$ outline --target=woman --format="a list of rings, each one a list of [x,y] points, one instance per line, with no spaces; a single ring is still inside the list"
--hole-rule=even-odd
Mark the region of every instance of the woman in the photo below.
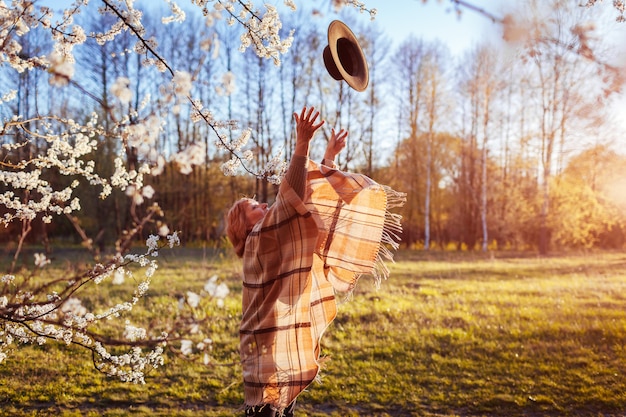
[[[384,243],[388,243],[397,249],[397,237],[401,230],[399,216],[390,214],[387,209],[404,203],[404,195],[382,186],[362,175],[341,172],[335,168],[334,158],[345,146],[347,131],[333,131],[320,167],[308,159],[311,140],[324,121],[317,122],[320,112],[304,107],[299,115],[294,113],[296,124],[296,143],[293,157],[271,208],[250,199],[242,199],[235,203],[227,215],[227,234],[238,256],[243,257],[242,319],[240,329],[240,354],[242,359],[246,416],[292,416],[296,398],[317,376],[319,371],[320,337],[336,315],[335,292],[351,292],[361,274],[372,273],[379,279],[389,274],[382,262],[383,258],[392,259]]]

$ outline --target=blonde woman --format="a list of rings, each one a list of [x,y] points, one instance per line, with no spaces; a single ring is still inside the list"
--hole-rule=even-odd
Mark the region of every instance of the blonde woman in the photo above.
[[[403,204],[405,196],[379,184],[362,175],[342,172],[335,168],[334,158],[345,147],[348,131],[332,132],[321,166],[309,160],[310,141],[325,122],[318,120],[320,112],[304,107],[300,114],[294,113],[296,124],[296,143],[293,157],[272,206],[248,198],[237,201],[229,211],[227,219],[227,234],[238,256],[243,258],[242,320],[240,327],[240,352],[243,371],[246,416],[292,416],[296,398],[319,375],[320,338],[337,313],[335,293],[351,292],[361,274],[372,274],[379,280],[389,274],[382,261],[391,258],[390,247],[395,250],[401,229],[399,216],[389,213],[388,209]]]

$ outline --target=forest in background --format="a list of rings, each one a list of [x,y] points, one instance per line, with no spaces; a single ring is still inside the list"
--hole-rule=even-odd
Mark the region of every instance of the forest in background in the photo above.
[[[411,248],[538,250],[541,254],[553,249],[623,248],[626,237],[626,156],[623,152],[624,132],[610,117],[608,109],[621,74],[607,63],[621,51],[609,46],[611,18],[602,18],[600,11],[554,1],[549,15],[535,13],[538,2],[520,2],[521,14],[527,16],[523,30],[532,34],[541,25],[543,36],[517,41],[515,33],[503,33],[511,41],[487,40],[462,56],[451,56],[444,45],[415,38],[393,45],[376,22],[358,20],[352,15],[339,15],[359,37],[370,67],[370,86],[361,94],[330,78],[321,59],[331,14],[313,15],[308,9],[284,18],[285,30],[298,27],[298,36],[278,67],[250,52],[239,52],[240,37],[222,21],[207,27],[205,16],[189,13],[186,25],[170,25],[167,33],[159,33],[159,51],[175,68],[189,72],[195,77],[194,95],[223,119],[238,120],[241,128],[251,128],[251,167],[263,167],[278,155],[289,161],[294,135],[292,114],[304,105],[316,106],[328,122],[312,154],[318,157],[332,126],[350,130],[349,145],[337,162],[342,168],[358,171],[408,194],[408,201],[403,210],[403,244]],[[43,71],[3,72],[0,83],[1,90],[18,89],[18,100],[0,103],[0,115],[6,120],[17,114],[37,125],[37,116],[53,110],[61,117],[85,121],[94,111],[105,128],[93,159],[97,170],[108,177],[115,171],[114,160],[128,144],[106,129],[110,115],[131,120],[160,112],[159,99],[142,108],[143,98],[164,96],[167,77],[155,69],[142,66],[142,55],[128,53],[133,47],[131,34],[119,35],[116,43],[99,44],[91,38],[74,50],[82,65],[67,88],[53,87]],[[220,167],[231,157],[215,145],[216,137],[207,125],[195,123],[188,103],[182,102],[169,111],[157,141],[158,152],[172,153],[199,143],[204,163],[182,174],[177,160],[161,161],[162,174],[146,181],[155,185],[151,200],[158,201],[169,229],[179,231],[184,244],[223,242],[223,215],[233,201],[244,195],[271,202],[275,185],[242,171],[240,176],[224,176]],[[77,229],[91,237],[105,251],[132,221],[131,210],[143,210],[142,206],[132,207],[125,192],[115,190],[112,198],[101,200],[96,189],[80,188],[82,210],[53,225],[35,220],[29,243],[81,242]],[[1,160],[18,160],[46,152],[47,141],[32,142],[30,146],[0,153]],[[34,29],[23,38],[22,53],[35,55],[53,46]],[[117,101],[111,91],[126,79],[133,98],[126,104]],[[0,241],[15,242],[21,234],[19,223],[0,229]],[[107,27],[106,15],[81,15],[83,27]],[[133,167],[147,151],[136,145],[126,150],[128,167]],[[591,19],[596,22],[595,36],[587,38],[577,35]],[[161,18],[160,11],[146,8],[144,24]],[[48,179],[52,183],[73,181],[51,172]],[[19,143],[22,138],[2,136],[1,141]]]

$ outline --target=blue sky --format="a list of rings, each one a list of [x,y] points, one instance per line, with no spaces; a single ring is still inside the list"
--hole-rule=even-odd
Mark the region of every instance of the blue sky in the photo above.
[[[377,16],[375,20],[390,37],[396,42],[400,42],[412,34],[427,40],[438,39],[447,45],[452,53],[458,56],[481,41],[490,37],[497,39],[501,39],[501,27],[483,15],[465,8],[459,18],[452,9],[450,0],[429,0],[425,3],[421,0],[362,0],[368,7],[377,9]],[[506,4],[506,0],[471,0],[469,3],[499,17],[503,16],[502,9]],[[612,107],[615,117],[620,121],[622,126],[626,129],[626,91],[614,97],[615,102]],[[613,40],[619,45],[624,46],[623,40],[626,33],[626,22],[616,26],[622,31],[612,36]],[[599,6],[605,7],[610,16],[615,16],[609,4]],[[366,20],[370,18],[364,15],[361,19]]]
[[[363,0],[368,7],[377,9],[377,15],[375,20],[385,33],[399,43],[411,34],[429,41],[437,39],[448,45],[452,53],[457,55],[470,48],[481,40],[487,37],[500,37],[500,27],[485,16],[469,9],[463,9],[460,18],[452,8],[449,0],[429,0],[425,3],[421,0]],[[500,6],[501,0],[473,0],[472,4],[500,17]],[[368,16],[362,16],[363,20],[368,19]]]

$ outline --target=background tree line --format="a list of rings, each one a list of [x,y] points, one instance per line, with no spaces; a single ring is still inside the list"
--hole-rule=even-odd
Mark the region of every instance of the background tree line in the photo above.
[[[357,20],[351,15],[340,16],[360,38],[370,66],[370,84],[365,93],[357,93],[328,77],[321,58],[331,14],[313,15],[307,9],[286,17],[284,30],[298,27],[298,36],[278,67],[250,52],[240,53],[238,34],[221,21],[207,26],[208,17],[190,13],[186,25],[170,25],[167,33],[159,33],[160,51],[173,67],[192,73],[196,81],[193,94],[224,119],[239,120],[241,128],[251,128],[251,167],[262,167],[278,155],[289,161],[294,135],[292,114],[306,104],[318,107],[328,124],[312,154],[318,158],[332,126],[350,130],[349,145],[338,161],[342,168],[360,171],[409,195],[403,211],[404,245],[413,248],[499,249],[538,250],[545,254],[552,248],[623,248],[626,236],[626,157],[618,146],[625,138],[607,112],[612,95],[620,86],[619,72],[605,62],[617,52],[609,44],[610,34],[598,33],[610,27],[598,10],[585,9],[554,0],[547,16],[538,1],[531,0],[519,5],[527,37],[515,37],[503,29],[510,42],[486,41],[462,56],[451,56],[444,45],[411,37],[394,46],[375,22]],[[51,108],[61,117],[85,119],[95,111],[105,127],[112,117],[133,119],[146,96],[165,96],[163,73],[141,66],[141,55],[127,53],[133,48],[130,34],[121,34],[114,46],[90,40],[75,50],[90,65],[78,67],[70,88],[55,89],[39,71],[2,74],[0,88],[18,90],[18,100],[0,104],[3,118],[18,114],[27,119]],[[183,175],[174,160],[163,161],[163,174],[154,178],[154,200],[158,201],[169,229],[180,231],[184,243],[207,242],[218,244],[223,240],[223,215],[233,201],[244,194],[271,203],[275,190],[269,182],[249,175],[224,176],[219,168],[231,156],[216,146],[216,136],[206,125],[195,123],[189,105],[183,102],[169,113],[158,139],[159,151],[178,151],[192,144],[202,144],[204,164]],[[35,221],[38,232],[29,235],[33,243],[65,239],[72,243],[77,230],[89,236],[104,251],[130,222],[129,199],[119,191],[115,197],[103,200],[81,187],[83,211],[51,226]],[[123,144],[115,137],[103,134],[95,160],[97,169],[110,175],[115,169],[113,162]],[[110,91],[122,77],[127,78],[133,99],[121,104]],[[35,49],[49,48],[33,29],[21,53],[36,54]],[[1,240],[14,243],[20,234],[19,223],[0,230]],[[106,18],[96,14],[83,16],[85,27],[102,27]],[[19,152],[38,153],[47,151],[44,141]],[[146,26],[163,13],[146,8]],[[591,18],[596,21],[596,36],[591,38],[585,25]],[[133,155],[147,150],[127,149],[128,165],[133,166]],[[159,112],[159,100],[150,103],[150,111]],[[49,182],[68,181],[50,176]],[[199,40],[202,48],[191,47]]]

